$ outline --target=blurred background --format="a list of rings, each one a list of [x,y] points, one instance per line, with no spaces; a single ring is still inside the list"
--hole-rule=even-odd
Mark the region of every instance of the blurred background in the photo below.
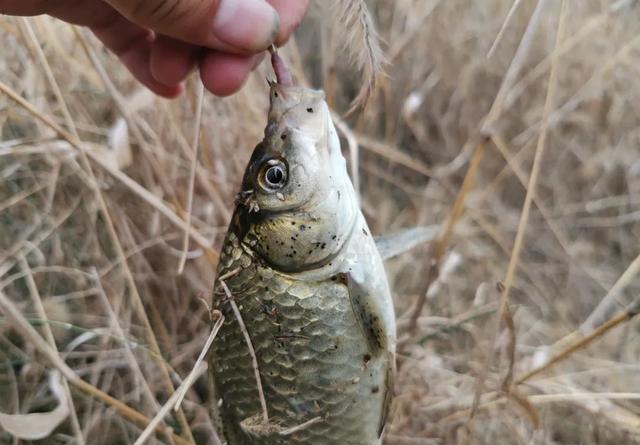
[[[300,83],[324,89],[338,121],[344,152],[362,196],[362,208],[375,235],[423,225],[438,228],[434,239],[386,263],[395,300],[399,330],[398,376],[384,444],[640,444],[640,324],[626,308],[639,298],[640,283],[640,4],[636,1],[578,0],[376,0],[367,2],[377,24],[386,59],[385,72],[365,110],[344,116],[364,81],[343,48],[344,40],[361,51],[346,27],[317,2],[291,42],[280,51]],[[192,369],[210,331],[207,308],[221,244],[246,162],[264,130],[271,68],[264,62],[240,93],[224,100],[205,94],[190,217],[187,213],[198,97],[197,79],[192,78],[184,95],[174,101],[159,99],[140,86],[88,32],[45,17],[26,19],[0,17],[0,413],[50,412],[38,423],[0,416],[0,444],[132,444],[140,433],[136,413],[151,418]],[[188,392],[180,414],[170,413],[164,422],[196,445],[218,443],[208,412],[211,402],[205,373]],[[51,362],[61,358],[84,383],[61,387]],[[188,219],[192,226],[185,270],[178,271]],[[46,438],[34,441],[17,437],[38,431]],[[172,443],[162,433],[147,443]],[[33,327],[43,345],[27,336]],[[562,361],[545,366],[569,348]],[[74,405],[64,413],[68,395]]]

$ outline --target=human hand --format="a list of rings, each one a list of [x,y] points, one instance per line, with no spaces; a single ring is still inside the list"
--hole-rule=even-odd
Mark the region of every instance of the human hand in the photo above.
[[[68,22],[88,27],[121,61],[137,79],[157,94],[166,97],[176,97],[183,89],[182,83],[199,62],[200,78],[207,89],[218,96],[230,95],[239,90],[252,70],[261,62],[263,53],[272,43],[283,44],[303,18],[310,0],[52,0],[0,0],[0,14],[31,15],[48,14]]]

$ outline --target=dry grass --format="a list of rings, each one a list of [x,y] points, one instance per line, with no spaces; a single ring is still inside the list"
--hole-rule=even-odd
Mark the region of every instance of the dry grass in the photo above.
[[[560,37],[561,1],[381,0],[371,2],[389,65],[365,111],[344,119],[345,155],[358,169],[363,208],[375,233],[422,225],[442,225],[440,240],[387,263],[396,301],[401,349],[395,399],[385,444],[640,444],[640,326],[636,308],[595,329],[640,296],[640,132],[640,6],[636,1],[566,0]],[[54,363],[68,377],[78,428],[71,416],[45,444],[70,443],[80,436],[90,445],[131,444],[190,372],[210,332],[209,312],[199,299],[209,300],[219,248],[246,160],[264,130],[268,68],[264,65],[239,94],[224,100],[205,95],[198,152],[193,150],[194,128],[198,115],[198,89],[192,81],[185,96],[173,102],[157,99],[139,87],[93,38],[47,18],[20,20],[0,16],[0,90],[0,314],[0,412],[11,413],[51,410],[56,400],[46,391],[47,372]],[[324,88],[334,109],[342,114],[362,89],[358,73],[342,56],[340,35],[312,13],[283,53],[299,80]],[[199,378],[182,403],[184,418],[172,411],[164,420],[181,438],[159,434],[148,443],[219,444],[211,424],[207,379]],[[188,220],[191,224],[184,271],[179,274]],[[0,431],[0,444],[22,443]],[[606,296],[607,306],[590,316]]]

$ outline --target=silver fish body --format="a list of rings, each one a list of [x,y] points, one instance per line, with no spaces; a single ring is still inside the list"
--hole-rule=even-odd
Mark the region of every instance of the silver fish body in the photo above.
[[[392,302],[381,258],[358,205],[328,108],[320,91],[274,84],[271,89],[271,106],[264,141],[255,149],[246,171],[238,204],[222,249],[218,271],[236,304],[254,349],[269,420],[265,424],[251,352],[221,281],[217,279],[214,291],[214,307],[226,317],[212,348],[210,366],[215,398],[218,402],[215,412],[219,428],[229,445],[279,444],[344,445],[379,445],[391,394],[395,355],[395,322]]]

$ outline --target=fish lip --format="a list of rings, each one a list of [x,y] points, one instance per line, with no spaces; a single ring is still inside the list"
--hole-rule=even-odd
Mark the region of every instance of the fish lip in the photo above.
[[[282,98],[278,97],[277,100],[283,103],[287,103],[295,92],[299,93],[297,101],[283,109],[281,113],[275,121],[285,118],[292,110],[300,105],[305,95],[310,96],[314,99],[325,102],[326,96],[324,91],[300,86],[293,85],[289,86],[280,84],[276,82],[273,82],[268,84],[270,85],[270,90],[280,94]],[[270,105],[269,114],[274,107],[274,101]]]

